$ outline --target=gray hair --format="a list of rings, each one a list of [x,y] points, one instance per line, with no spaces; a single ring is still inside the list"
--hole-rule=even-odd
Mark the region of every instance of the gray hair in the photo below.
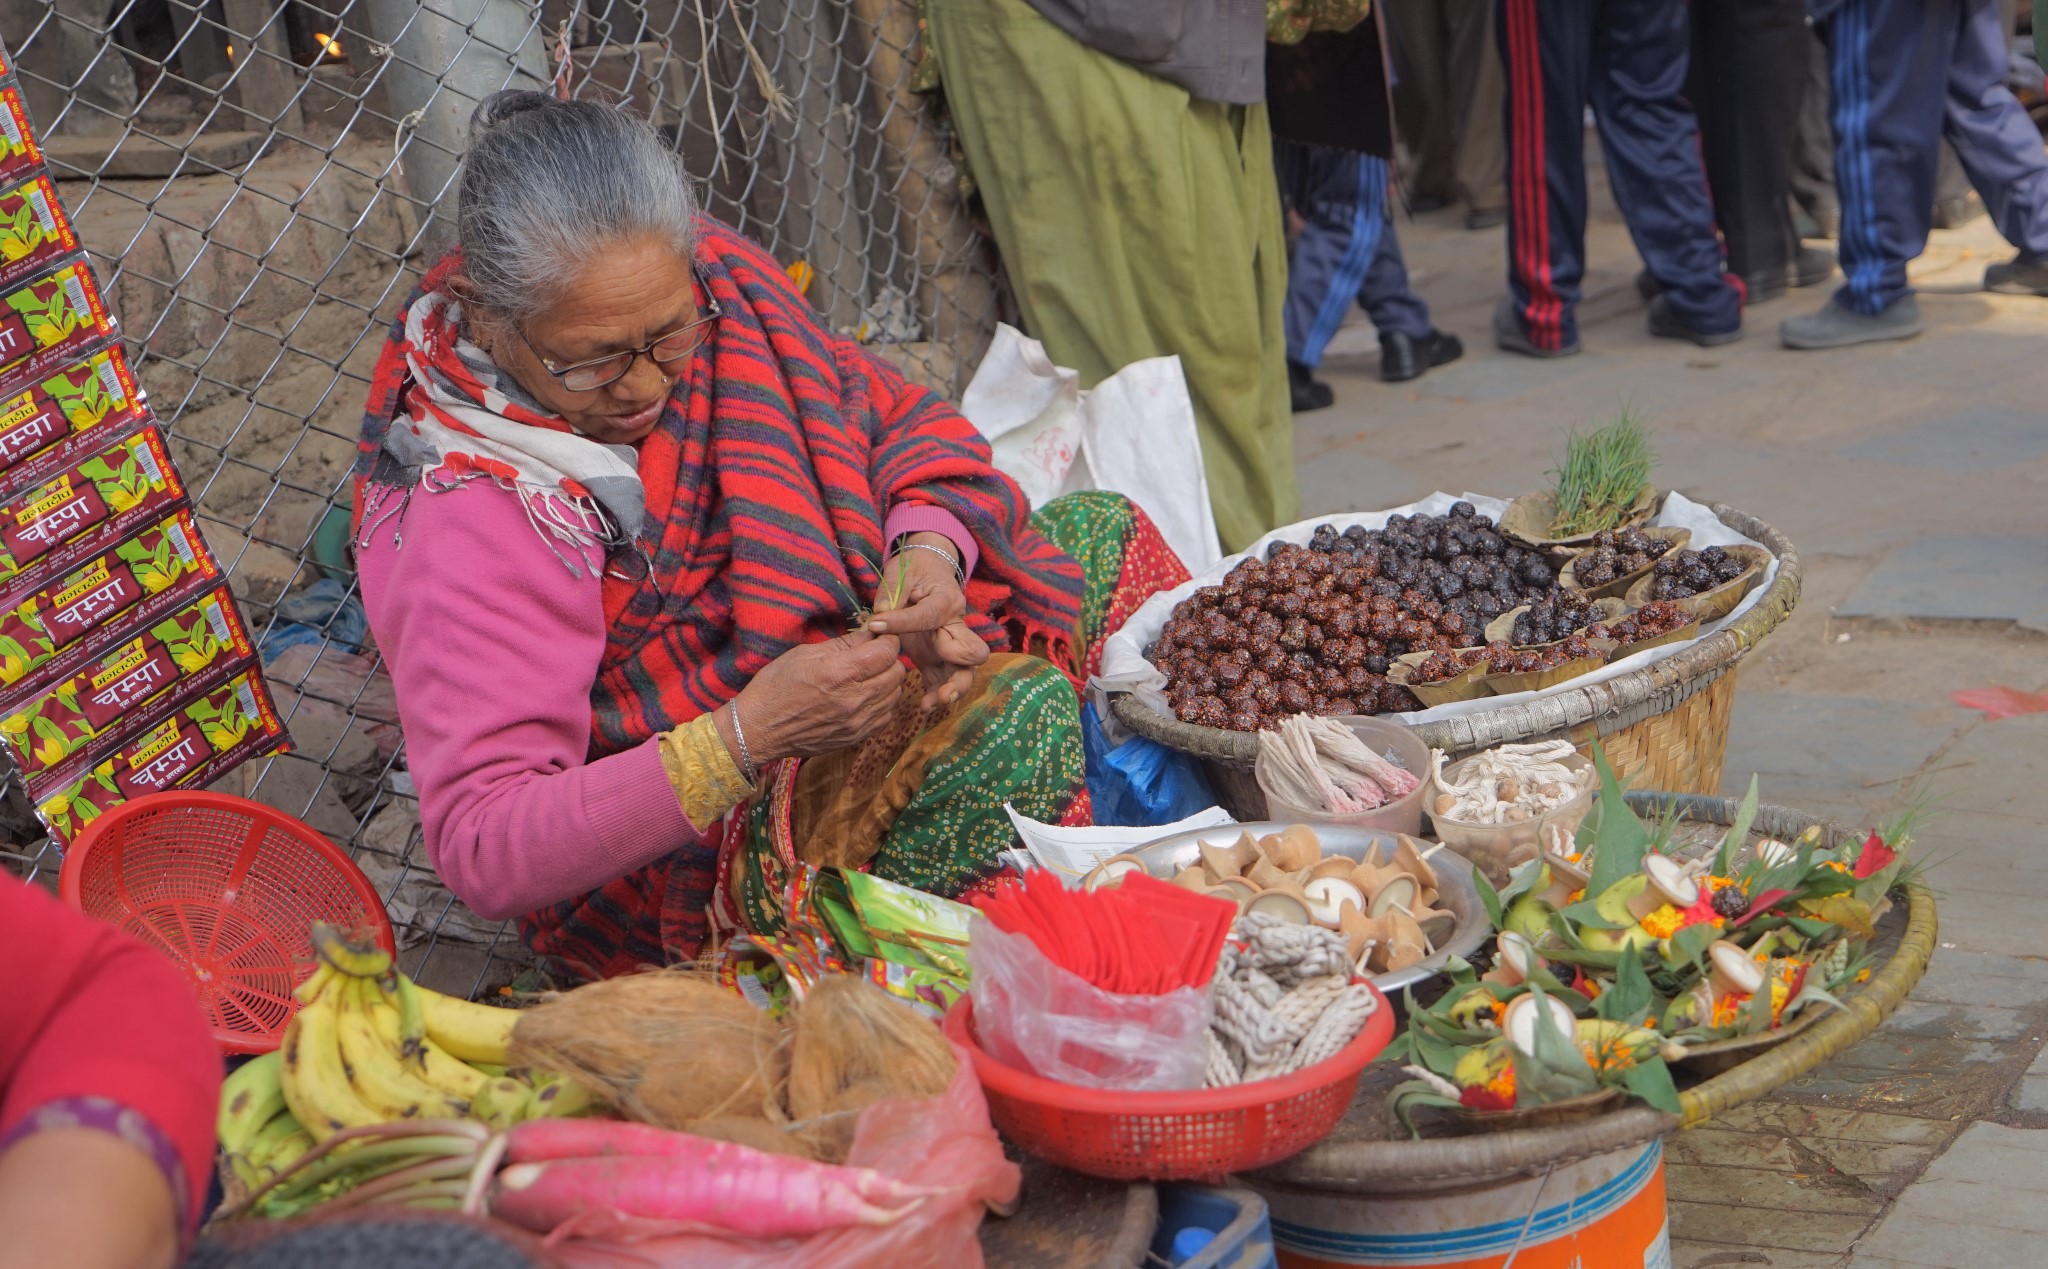
[[[472,117],[470,146],[459,177],[458,231],[466,273],[474,285],[477,306],[520,322],[541,314],[595,256],[623,238],[650,237],[666,240],[687,257],[694,245],[697,200],[678,153],[664,144],[652,127],[636,117],[595,103],[559,100],[540,92],[507,90],[483,100]]]

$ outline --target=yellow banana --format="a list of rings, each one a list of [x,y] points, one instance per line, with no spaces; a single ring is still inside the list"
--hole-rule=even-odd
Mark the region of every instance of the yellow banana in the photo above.
[[[452,1056],[422,1034],[410,1044],[406,1041],[402,1011],[379,988],[367,1007],[380,1034],[403,1055],[403,1068],[448,1097],[465,1102],[472,1100],[485,1088],[489,1077]]]
[[[507,1049],[512,1030],[519,1016],[517,1011],[476,1004],[416,987],[423,1015],[426,1035],[451,1055],[464,1061],[508,1065]]]
[[[357,943],[346,937],[339,928],[329,923],[317,921],[310,926],[311,940],[322,961],[331,966],[340,974],[358,978],[372,978],[381,976],[391,971],[391,956],[375,943]]]
[[[412,980],[403,974],[396,974],[387,997],[399,1015],[400,1036],[407,1056],[414,1057],[426,1034],[420,990]]]
[[[369,1011],[365,993],[376,990],[374,984],[364,979],[345,981],[336,1024],[340,1049],[351,1085],[364,1104],[380,1112],[384,1119],[426,1119],[466,1117],[468,1104],[449,1098],[402,1066],[394,1034],[388,1043]]]
[[[335,976],[335,972],[331,966],[321,962],[312,975],[294,991],[295,998],[302,1006],[313,1002],[326,988]]]
[[[231,1156],[243,1153],[267,1123],[286,1108],[282,1084],[282,1054],[274,1051],[251,1059],[231,1073],[223,1083],[217,1119],[217,1138],[223,1150]]]
[[[351,1086],[338,1044],[337,992],[331,986],[297,1013],[287,1028],[282,1049],[282,1083],[285,1100],[298,1122],[316,1142],[346,1128],[380,1122],[383,1117],[362,1102]]]
[[[501,1077],[490,1081],[485,1089],[472,1103],[472,1115],[495,1129],[506,1129],[528,1117],[534,1094],[532,1086],[512,1077]]]
[[[559,1118],[587,1116],[598,1109],[598,1100],[588,1086],[572,1078],[562,1077],[542,1085],[534,1094],[526,1118]]]

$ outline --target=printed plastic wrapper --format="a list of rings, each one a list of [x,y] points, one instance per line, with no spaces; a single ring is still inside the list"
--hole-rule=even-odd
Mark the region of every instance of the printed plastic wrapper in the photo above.
[[[66,676],[91,654],[80,642],[118,618],[145,622],[176,607],[219,571],[186,511],[179,511],[35,591],[12,598],[0,612],[0,688],[28,687]]]
[[[102,299],[83,256],[74,254],[67,262],[0,292],[0,391],[14,391],[24,383],[36,381],[113,337],[117,327]]]
[[[36,170],[42,164],[42,155],[18,88],[13,82],[6,82],[0,89],[0,183],[11,183]]]
[[[37,813],[54,838],[67,846],[93,819],[132,798],[176,788],[201,787],[246,760],[286,748],[289,739],[258,674],[252,669],[197,697],[177,703],[166,714],[141,724],[141,730],[89,766],[68,768],[58,783],[62,790],[36,802]]]
[[[773,1242],[701,1232],[670,1233],[659,1222],[619,1220],[610,1230],[550,1239],[554,1256],[571,1269],[692,1269],[713,1264],[721,1269],[976,1269],[984,1264],[977,1231],[988,1208],[1010,1210],[1018,1198],[1022,1172],[1005,1156],[968,1054],[955,1047],[956,1074],[945,1094],[933,1099],[886,1099],[861,1111],[847,1165],[871,1168],[904,1184],[944,1188],[945,1192],[922,1201],[893,1223],[882,1226],[854,1226],[807,1237]]]
[[[122,535],[139,524],[161,517],[169,507],[183,498],[183,484],[172,466],[162,436],[153,425],[81,461],[47,481],[12,495],[0,507],[0,583],[15,584],[33,572],[33,566],[57,549],[105,526],[102,539]]]
[[[77,248],[78,242],[49,175],[40,174],[13,189],[0,193],[0,286],[7,286],[44,268],[57,258]]]
[[[976,921],[969,950],[975,1031],[978,1042],[990,1056],[1009,1066],[1053,1081],[1085,1087],[1139,1091],[1195,1089],[1204,1085],[1211,1005],[1206,990],[1186,986],[1156,997],[1105,992],[1046,958],[1026,935],[1007,934],[985,919]]]
[[[226,586],[221,586],[102,654],[83,668],[0,719],[0,734],[28,784],[32,799],[47,791],[45,774],[109,735],[127,715],[149,707],[174,689],[179,691],[251,666],[254,651]]]
[[[148,412],[119,347],[102,350],[70,364],[0,402],[0,469],[10,487],[19,479],[34,479],[57,471],[83,455],[79,452],[99,439],[124,430],[122,425],[147,419]]]

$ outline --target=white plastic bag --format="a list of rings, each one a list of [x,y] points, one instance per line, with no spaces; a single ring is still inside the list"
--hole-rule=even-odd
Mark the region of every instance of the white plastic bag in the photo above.
[[[1144,510],[1191,573],[1201,573],[1221,557],[1191,397],[1177,355],[1130,363],[1091,390],[1081,390],[1078,372],[1054,365],[1041,344],[1008,325],[1002,325],[961,400],[962,413],[992,442],[995,466],[1018,482],[1034,509],[1065,492],[1096,488],[1122,493]]]
[[[1205,1081],[1210,1010],[1208,991],[1186,986],[1156,997],[1105,992],[1048,959],[1026,935],[1005,933],[985,918],[977,918],[969,946],[975,1033],[981,1047],[1000,1062],[1043,1078],[1077,1086],[1127,1090],[1172,1090],[1201,1088]]]

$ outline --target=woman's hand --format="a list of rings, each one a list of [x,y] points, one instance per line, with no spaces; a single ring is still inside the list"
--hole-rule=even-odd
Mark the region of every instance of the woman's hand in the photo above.
[[[784,757],[812,755],[848,749],[889,723],[900,704],[907,673],[900,661],[899,640],[862,631],[789,650],[763,668],[735,700],[749,755],[757,768]],[[735,757],[741,754],[725,710],[715,720]]]
[[[947,559],[958,561],[958,548],[942,534],[931,533],[909,534],[904,542],[931,546],[937,550],[900,548],[886,564],[868,631],[900,638],[903,652],[920,669],[925,687],[924,708],[956,702],[972,683],[973,670],[988,659],[988,646],[965,624],[966,604],[956,567],[949,567]]]

